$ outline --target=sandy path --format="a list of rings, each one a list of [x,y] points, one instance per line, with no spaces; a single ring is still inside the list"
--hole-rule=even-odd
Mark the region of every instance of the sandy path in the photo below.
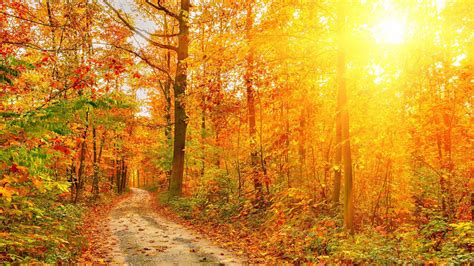
[[[148,192],[144,190],[134,188],[132,191],[132,196],[119,204],[111,211],[109,219],[109,226],[113,236],[119,244],[112,251],[114,263],[120,264],[137,265],[194,265],[198,264],[221,265],[239,265],[243,263],[240,260],[225,250],[215,246],[210,241],[206,240],[201,236],[191,231],[156,214],[150,207],[152,198]]]

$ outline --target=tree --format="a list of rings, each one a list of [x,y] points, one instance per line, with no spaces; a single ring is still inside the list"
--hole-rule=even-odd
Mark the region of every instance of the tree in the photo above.
[[[352,233],[354,229],[353,218],[354,220],[354,209],[352,165],[349,124],[349,114],[347,101],[346,82],[346,50],[347,40],[345,27],[347,29],[345,11],[346,5],[345,1],[340,0],[338,4],[338,17],[337,19],[338,35],[337,68],[338,90],[338,98],[337,119],[339,120],[336,124],[336,141],[340,140],[337,145],[342,147],[342,149],[338,147],[336,152],[336,163],[340,163],[341,156],[344,163],[344,224],[346,229]],[[340,185],[340,170],[335,173],[335,191],[337,190],[337,195]],[[335,194],[335,199],[339,197]]]
[[[254,81],[254,54],[253,33],[254,12],[253,14],[254,0],[248,0],[246,3],[246,22],[245,27],[247,43],[249,48],[246,57],[246,62],[247,64],[245,76],[245,82],[247,97],[248,120],[250,151],[250,156],[252,176],[255,189],[255,194],[258,201],[262,200],[263,192],[261,178],[259,175],[258,164],[258,153],[256,133],[256,121]]]
[[[177,53],[177,65],[175,82],[174,87],[175,107],[175,122],[174,135],[173,158],[170,187],[170,192],[171,196],[181,196],[182,190],[184,166],[185,154],[186,130],[188,121],[187,120],[185,102],[185,96],[187,84],[187,62],[189,46],[189,24],[190,0],[181,0],[180,12],[178,17],[179,25],[179,29]]]

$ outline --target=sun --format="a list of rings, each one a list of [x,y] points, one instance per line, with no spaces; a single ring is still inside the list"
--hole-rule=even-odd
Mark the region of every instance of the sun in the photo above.
[[[405,20],[397,18],[385,18],[372,28],[371,31],[377,43],[388,44],[400,44],[405,41],[406,25]]]

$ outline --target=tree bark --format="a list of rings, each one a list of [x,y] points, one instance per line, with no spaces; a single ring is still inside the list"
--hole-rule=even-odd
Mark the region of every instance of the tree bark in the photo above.
[[[185,150],[186,133],[187,125],[187,118],[185,110],[185,105],[184,101],[187,84],[187,66],[186,59],[188,58],[189,40],[189,22],[190,0],[181,0],[181,7],[179,17],[179,30],[177,54],[177,65],[175,82],[174,86],[175,106],[175,124],[174,137],[172,171],[170,183],[170,195],[176,197],[181,196],[182,192],[183,177]]]
[[[334,180],[333,187],[334,185],[333,191],[332,200],[335,205],[339,204],[341,184],[342,168],[342,141],[341,118],[341,114],[342,110],[341,103],[341,94],[339,93],[337,102],[336,113],[336,141],[334,173]],[[338,70],[337,74],[338,84],[343,83],[341,74]]]
[[[124,159],[122,159],[122,165],[121,182],[121,189],[120,193],[123,193],[125,190],[127,182],[127,172],[128,168]]]
[[[252,176],[254,184],[256,194],[256,198],[259,202],[262,198],[262,183],[259,176],[258,169],[258,160],[259,162],[258,153],[256,139],[256,129],[255,100],[253,84],[253,76],[254,54],[254,50],[252,42],[252,33],[254,17],[253,12],[253,8],[254,0],[247,0],[246,29],[246,37],[248,42],[249,48],[248,53],[246,57],[247,67],[245,75],[245,81],[247,97],[248,119],[249,133],[250,151],[250,155],[252,171]]]
[[[93,195],[97,198],[99,193],[99,169],[98,160],[97,141],[97,134],[95,124],[92,128],[93,144],[93,183],[92,187],[93,191]]]
[[[85,127],[82,136],[82,140],[80,153],[79,166],[78,176],[77,180],[78,184],[76,188],[76,193],[74,201],[76,204],[81,195],[82,189],[83,191],[85,181],[84,180],[84,173],[85,163],[86,143],[89,124],[89,110],[87,110],[85,116]]]
[[[342,154],[344,165],[344,220],[345,229],[351,233],[355,232],[354,231],[353,218],[354,214],[353,193],[353,181],[351,152],[350,143],[349,120],[349,115],[347,103],[346,80],[345,76],[346,74],[346,36],[344,28],[345,18],[345,0],[340,0],[338,8],[338,42],[337,65],[337,70],[339,94],[340,106],[341,113],[340,118],[340,123],[342,139]]]

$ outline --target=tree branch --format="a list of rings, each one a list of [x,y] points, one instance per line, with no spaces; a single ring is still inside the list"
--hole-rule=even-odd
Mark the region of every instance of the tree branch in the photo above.
[[[25,47],[25,48],[29,48],[45,52],[49,52],[68,51],[75,51],[80,49],[74,48],[61,48],[60,50],[58,49],[46,49],[36,44],[24,42],[14,42],[2,40],[1,42],[0,40],[0,44],[8,44]]]
[[[56,25],[45,23],[41,21],[37,21],[32,19],[25,18],[11,14],[8,13],[3,11],[0,11],[0,15],[1,14],[11,17],[21,20],[25,21],[39,25],[46,26],[46,27],[61,28],[68,26],[68,24],[60,25]]]
[[[156,42],[148,37],[140,30],[131,25],[120,13],[120,12],[111,5],[108,1],[104,0],[105,4],[111,9],[112,9],[117,16],[123,23],[125,26],[135,33],[149,42],[153,45],[158,47],[161,48],[170,50],[177,51],[177,47]]]
[[[150,33],[148,32],[146,33],[154,37],[164,38],[175,37],[179,35],[179,33],[167,34],[162,34]]]
[[[148,0],[144,1],[149,5],[153,7],[154,8],[159,11],[163,11],[166,15],[170,16],[180,21],[181,19],[178,15],[172,12],[161,4],[160,1],[160,0],[157,1],[157,4],[154,4],[152,3]]]
[[[125,51],[134,55],[139,58],[143,61],[148,65],[153,68],[167,75],[168,78],[172,79],[172,78],[169,72],[160,66],[154,63],[148,58],[134,50],[127,48],[114,44],[111,43],[107,45],[109,45],[121,50]]]

